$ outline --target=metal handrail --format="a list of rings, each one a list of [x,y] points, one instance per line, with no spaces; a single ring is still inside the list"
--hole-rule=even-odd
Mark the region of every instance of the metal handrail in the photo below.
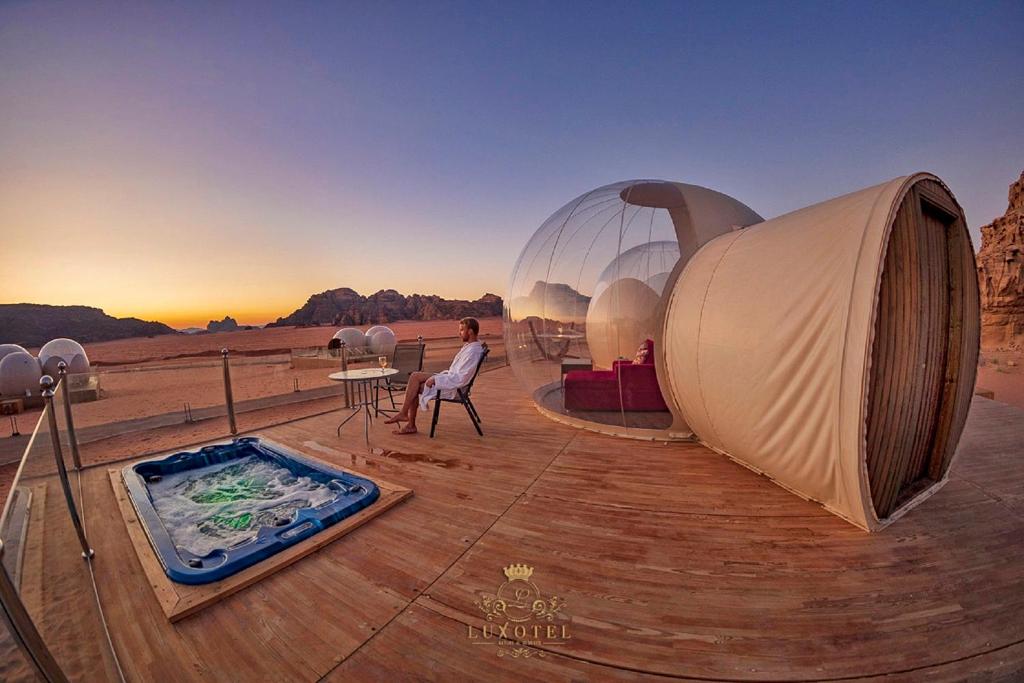
[[[68,507],[71,518],[82,549],[82,558],[89,559],[94,556],[94,552],[89,546],[84,529],[73,498],[61,447],[59,430],[53,404],[54,390],[54,380],[48,375],[44,375],[40,380],[41,394],[45,402],[51,436],[51,440],[61,485]]]
[[[223,357],[223,372],[225,392],[225,398],[229,423],[230,433],[234,435],[238,433],[237,426],[230,375],[229,357],[229,349],[223,348],[221,352]]]
[[[353,406],[354,402],[354,397],[353,390],[349,382],[344,382],[344,407],[349,408]],[[346,342],[342,340],[340,344],[341,368],[342,371],[348,371],[348,354]]]
[[[53,655],[22,600],[18,591],[2,562],[6,546],[0,537],[0,626],[5,626],[13,640],[40,678],[52,683],[67,683],[68,679]],[[94,553],[87,543],[83,522],[72,494],[68,471],[64,461],[54,404],[55,386],[53,378],[47,375],[40,380],[41,395],[45,403],[44,412],[31,436],[14,481],[18,481],[44,421],[48,425],[59,477],[71,519],[76,531],[91,578],[93,594],[106,637],[106,642],[120,681],[125,680],[103,616],[90,561]],[[73,454],[77,449],[77,438],[73,430],[72,417],[69,413],[69,402],[65,401],[64,408],[68,423],[68,432]],[[7,518],[13,496],[9,496],[0,519],[0,523]],[[58,368],[62,380],[66,380],[66,365]],[[65,400],[67,397],[67,383],[65,383]]]
[[[64,389],[63,394],[63,406],[74,467],[77,471],[82,469],[77,437],[74,426],[71,406],[71,402],[69,384],[67,380],[67,365],[62,359],[58,364],[59,382],[63,384]]]

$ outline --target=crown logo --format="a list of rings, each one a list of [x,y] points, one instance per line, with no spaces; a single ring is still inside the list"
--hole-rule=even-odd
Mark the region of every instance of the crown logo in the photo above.
[[[523,564],[512,564],[503,569],[504,573],[509,580],[527,580],[532,576],[533,568]]]

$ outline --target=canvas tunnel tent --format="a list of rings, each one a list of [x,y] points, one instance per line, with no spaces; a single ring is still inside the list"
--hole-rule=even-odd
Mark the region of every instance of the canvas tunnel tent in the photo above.
[[[527,244],[513,272],[505,308],[505,335],[510,363],[542,414],[576,426],[633,438],[695,438],[863,528],[880,529],[932,493],[944,482],[970,406],[978,354],[979,305],[973,253],[962,209],[936,176],[916,173],[765,221],[742,202],[707,188],[675,182],[644,180],[625,181],[587,192],[552,215]],[[652,388],[662,413],[629,412],[629,392]],[[635,374],[627,359],[646,337],[654,346],[653,366]],[[628,375],[645,374],[648,384],[630,386]],[[583,399],[604,402],[589,410]]]
[[[878,530],[931,494],[944,482],[966,418],[973,391],[979,339],[979,298],[974,258],[963,212],[947,188],[933,175],[906,176],[717,237],[704,245],[682,268],[667,297],[661,335],[664,392],[702,442],[865,529]]]

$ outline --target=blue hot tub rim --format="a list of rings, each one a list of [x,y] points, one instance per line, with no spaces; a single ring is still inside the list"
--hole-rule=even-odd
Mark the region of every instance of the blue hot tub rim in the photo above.
[[[138,462],[124,467],[121,473],[131,501],[152,548],[168,577],[178,583],[197,585],[218,581],[259,562],[366,508],[379,498],[380,490],[374,482],[296,452],[282,445],[257,436],[247,436],[204,446],[194,451],[183,451]],[[301,476],[308,476],[340,491],[334,500],[314,508],[300,508],[292,522],[282,526],[260,526],[254,538],[229,548],[218,548],[205,555],[196,555],[185,549],[176,547],[153,504],[145,478],[155,475],[161,476],[247,457],[253,455],[267,458]]]

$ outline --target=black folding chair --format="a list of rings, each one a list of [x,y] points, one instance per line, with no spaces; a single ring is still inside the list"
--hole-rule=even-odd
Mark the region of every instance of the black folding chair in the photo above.
[[[442,402],[448,402],[462,404],[466,410],[478,434],[484,436],[480,426],[482,421],[475,407],[469,398],[473,385],[483,363],[489,353],[489,349],[484,343],[483,347],[484,351],[470,380],[466,385],[455,390],[455,397],[449,399],[443,398],[439,395],[435,398],[435,404],[430,434],[430,438],[434,437]]]
[[[391,367],[400,372],[386,379],[384,388],[387,392],[392,405],[392,410],[397,410],[397,405],[394,400],[393,391],[405,391],[411,374],[422,370],[425,350],[425,343],[400,343],[395,346],[391,361]],[[381,390],[381,385],[379,381],[376,386],[375,399],[375,404],[379,406],[379,394]]]

